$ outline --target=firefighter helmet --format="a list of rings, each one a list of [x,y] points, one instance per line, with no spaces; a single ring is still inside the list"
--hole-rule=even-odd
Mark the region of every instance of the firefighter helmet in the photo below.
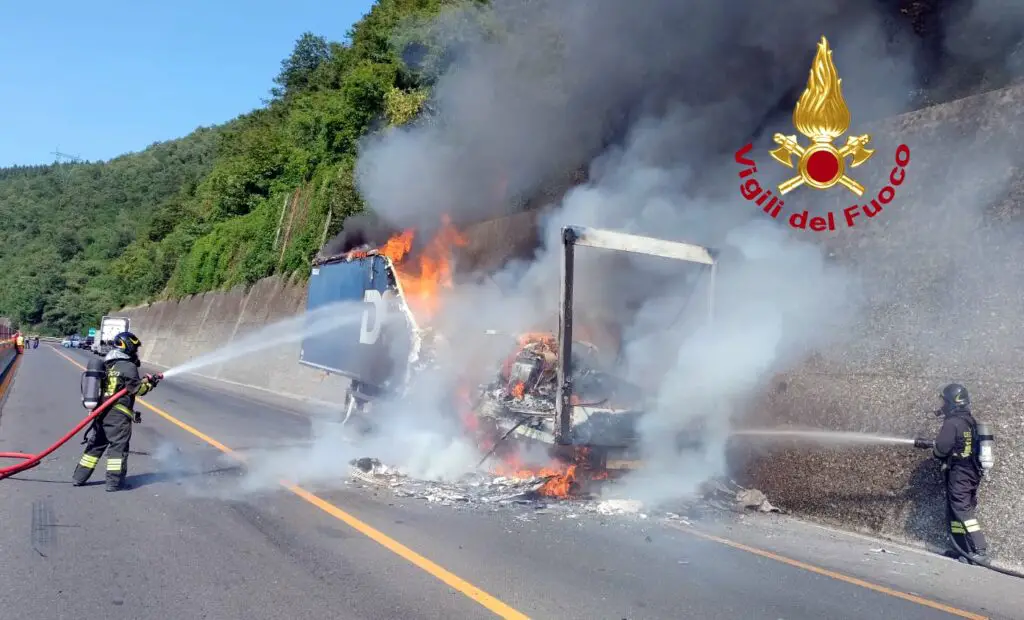
[[[952,383],[944,387],[941,394],[946,409],[951,410],[961,408],[965,408],[970,406],[970,400],[968,390],[961,384]]]
[[[138,351],[141,345],[141,341],[132,333],[127,331],[118,334],[113,338],[112,343],[113,346],[134,358],[138,356]]]

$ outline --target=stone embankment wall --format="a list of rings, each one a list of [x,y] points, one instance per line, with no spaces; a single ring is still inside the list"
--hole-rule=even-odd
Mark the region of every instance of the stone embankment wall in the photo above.
[[[1024,151],[1024,87],[1017,86],[929,108],[857,130],[870,131],[882,165],[860,180],[870,187],[858,204],[865,205],[886,182],[897,145],[905,142],[912,150],[911,162],[895,199],[873,218],[855,217],[856,226],[829,233],[804,233],[827,244],[837,264],[850,266],[859,278],[858,321],[839,344],[807,361],[799,370],[775,379],[766,402],[751,415],[759,426],[787,424],[933,438],[940,422],[929,413],[940,405],[939,392],[947,382],[963,382],[971,392],[976,416],[993,425],[997,439],[997,463],[980,492],[980,517],[995,555],[1003,562],[1024,565],[1024,335],[1024,231],[1021,227]],[[791,449],[750,458],[745,474],[776,503],[796,512],[860,530],[940,545],[945,545],[943,494],[937,463],[926,452],[893,446],[850,449]],[[841,191],[843,202],[832,205],[838,221],[856,198]]]
[[[875,218],[858,217],[856,226],[829,233],[804,232],[807,238],[826,244],[837,263],[850,266],[860,279],[859,318],[840,343],[806,361],[799,369],[774,379],[762,405],[754,408],[749,424],[759,426],[801,425],[842,430],[933,436],[939,424],[929,413],[938,406],[938,392],[947,381],[963,381],[971,389],[977,414],[994,425],[998,440],[997,465],[981,491],[981,518],[1000,562],[1024,563],[1024,350],[1024,234],[1020,229],[1021,164],[1024,160],[1024,87],[1015,87],[919,111],[858,130],[871,131],[876,160],[856,175],[870,189],[859,204],[866,204],[888,176],[889,162],[899,142],[912,147],[912,163],[895,199]],[[765,491],[774,503],[796,513],[867,532],[941,544],[944,534],[942,489],[936,465],[925,453],[905,447],[827,449],[807,447],[737,452],[744,479]],[[249,290],[217,292],[125,310],[144,342],[143,359],[170,367],[235,341],[260,326],[302,311],[305,299],[304,284],[275,277],[261,281]],[[339,402],[344,383],[298,364],[298,344],[200,371],[210,377],[320,400]],[[486,256],[528,249],[534,232],[534,215],[525,214],[473,227],[467,252],[476,266],[486,266]],[[838,222],[848,202],[833,205]],[[827,199],[818,194],[802,197],[811,202]],[[837,201],[853,197],[836,190]]]

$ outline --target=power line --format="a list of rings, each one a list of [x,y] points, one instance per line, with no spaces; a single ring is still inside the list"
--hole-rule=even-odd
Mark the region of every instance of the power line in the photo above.
[[[66,196],[66,191],[72,167],[82,161],[81,156],[68,154],[61,152],[58,147],[55,151],[50,153],[55,156],[54,167],[60,192],[58,200],[59,204],[63,206]]]
[[[58,146],[58,149],[50,153],[55,156],[55,164],[74,164],[79,163],[82,161],[80,156],[61,152]]]

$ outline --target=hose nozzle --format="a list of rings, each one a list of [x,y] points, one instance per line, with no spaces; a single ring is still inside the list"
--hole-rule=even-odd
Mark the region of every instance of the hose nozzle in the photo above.
[[[914,438],[914,447],[920,449],[932,449],[934,446],[934,441],[929,439],[923,438]]]

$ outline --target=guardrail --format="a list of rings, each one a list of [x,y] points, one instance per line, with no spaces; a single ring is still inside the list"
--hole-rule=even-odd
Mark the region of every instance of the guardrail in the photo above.
[[[18,355],[14,337],[7,337],[0,340],[0,384],[3,384],[7,374],[16,360]]]

